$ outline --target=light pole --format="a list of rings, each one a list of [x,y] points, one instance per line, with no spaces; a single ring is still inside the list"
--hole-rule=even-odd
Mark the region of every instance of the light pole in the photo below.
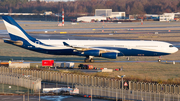
[[[120,78],[122,78],[122,101],[123,101],[123,87],[124,89],[123,84],[123,77],[125,77],[125,75],[119,76],[120,75],[116,75]]]

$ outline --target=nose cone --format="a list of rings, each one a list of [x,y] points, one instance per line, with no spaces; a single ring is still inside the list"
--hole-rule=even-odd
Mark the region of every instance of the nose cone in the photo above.
[[[174,53],[178,51],[178,48],[177,47],[173,47],[172,53]]]

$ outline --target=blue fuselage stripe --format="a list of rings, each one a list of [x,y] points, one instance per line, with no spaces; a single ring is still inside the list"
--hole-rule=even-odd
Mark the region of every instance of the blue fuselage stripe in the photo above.
[[[169,53],[158,52],[150,51],[141,50],[133,49],[122,48],[112,47],[96,47],[94,48],[99,48],[112,49],[120,51],[120,53],[118,53],[118,56],[155,56],[168,55]],[[25,40],[24,39],[23,44],[22,46],[18,46],[29,50],[30,50],[38,52],[47,54],[60,55],[76,55],[85,56],[82,54],[79,53],[81,52],[76,52],[72,51],[75,49],[44,49],[33,46],[31,48],[27,46],[32,46]],[[8,43],[7,41],[4,42]],[[9,44],[14,44],[12,43],[11,43]]]

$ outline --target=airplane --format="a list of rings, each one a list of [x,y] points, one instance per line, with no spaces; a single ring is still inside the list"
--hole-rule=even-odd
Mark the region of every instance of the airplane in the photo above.
[[[12,17],[8,16],[2,16],[3,21],[9,34],[10,38],[11,39],[3,39],[5,43],[13,44],[14,45],[33,51],[47,54],[60,55],[74,55],[87,57],[84,60],[84,62],[94,62],[94,57],[100,57],[112,59],[116,59],[119,56],[157,56],[168,55],[174,53],[178,51],[178,48],[175,47],[171,44],[166,42],[156,41],[150,41],[134,40],[128,41],[130,40],[53,40],[37,39],[32,37],[27,33],[26,33],[24,29],[20,27],[20,26]]]

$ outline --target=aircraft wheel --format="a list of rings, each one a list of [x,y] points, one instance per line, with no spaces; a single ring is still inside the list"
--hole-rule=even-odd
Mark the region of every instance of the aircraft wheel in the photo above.
[[[90,59],[86,58],[85,57],[84,62],[88,63],[86,62],[89,62],[89,60]]]
[[[94,59],[91,59],[90,62],[93,63],[94,61]]]

